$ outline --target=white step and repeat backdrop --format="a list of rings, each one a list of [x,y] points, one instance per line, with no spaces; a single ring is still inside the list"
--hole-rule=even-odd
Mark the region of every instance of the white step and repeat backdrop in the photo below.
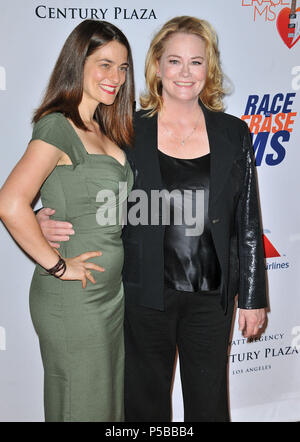
[[[0,9],[0,186],[24,151],[31,134],[30,122],[33,110],[38,105],[57,56],[68,34],[82,19],[91,18],[110,21],[126,32],[133,49],[137,95],[144,89],[144,59],[152,34],[166,21],[175,15],[191,15],[206,19],[213,24],[219,36],[223,68],[233,91],[226,99],[226,111],[246,120],[253,135],[260,189],[271,310],[267,329],[260,339],[248,342],[242,337],[235,324],[229,360],[230,398],[232,421],[300,421],[300,211],[299,206],[300,124],[300,0],[164,0],[83,0],[1,0]],[[30,320],[28,304],[28,292],[34,265],[16,245],[1,223],[0,228],[1,253],[0,261],[0,421],[43,421],[43,374],[37,338]],[[182,421],[183,413],[178,368],[172,397],[174,421]],[[288,23],[295,24],[295,28],[288,28]]]

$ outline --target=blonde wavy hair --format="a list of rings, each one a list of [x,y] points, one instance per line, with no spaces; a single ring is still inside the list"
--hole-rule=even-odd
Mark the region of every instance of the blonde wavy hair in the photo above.
[[[157,77],[157,61],[159,61],[164,51],[164,47],[167,40],[175,33],[181,32],[199,36],[205,43],[206,47],[207,69],[207,76],[205,85],[199,97],[204,105],[208,108],[215,111],[221,111],[224,109],[223,102],[223,98],[225,94],[223,87],[223,74],[220,64],[220,54],[218,48],[218,42],[217,35],[213,28],[207,21],[193,17],[187,16],[180,16],[172,19],[165,23],[152,40],[147,55],[145,65],[146,91],[140,98],[140,103],[142,108],[151,110],[148,115],[152,116],[156,113],[161,111],[163,106],[162,89],[161,79]]]

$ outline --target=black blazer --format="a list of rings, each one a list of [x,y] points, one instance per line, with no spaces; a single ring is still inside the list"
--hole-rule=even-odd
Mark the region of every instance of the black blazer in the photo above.
[[[212,236],[221,268],[223,281],[221,303],[225,313],[227,308],[228,300],[238,294],[238,304],[240,308],[251,309],[267,307],[264,257],[262,241],[262,234],[256,184],[254,157],[250,135],[247,124],[239,119],[226,113],[210,111],[200,102],[205,118],[211,154],[210,194],[208,214],[211,224]],[[126,302],[133,303],[160,310],[164,309],[163,291],[164,287],[164,255],[163,251],[164,233],[164,225],[140,225],[134,226],[128,224],[123,230],[123,236],[125,256],[123,275]],[[146,111],[137,111],[134,118],[135,138],[134,147],[125,150],[135,175],[134,189],[143,189],[150,196],[151,190],[162,190],[162,184],[157,147],[157,115],[150,118],[145,116]],[[134,204],[128,203],[128,210]]]

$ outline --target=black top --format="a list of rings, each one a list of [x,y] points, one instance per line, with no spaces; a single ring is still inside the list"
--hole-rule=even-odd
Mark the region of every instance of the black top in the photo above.
[[[159,151],[159,158],[163,187],[166,191],[164,200],[165,204],[164,208],[165,212],[162,211],[163,224],[166,224],[164,240],[164,263],[165,285],[179,291],[198,292],[212,292],[220,289],[221,271],[211,233],[208,211],[210,175],[210,154],[194,159],[180,159],[169,156]]]
[[[245,309],[259,309],[267,306],[264,254],[261,221],[257,193],[254,152],[251,142],[251,138],[247,124],[238,118],[228,114],[209,110],[199,101],[204,114],[210,149],[210,180],[208,216],[213,240],[222,272],[221,298],[220,303],[224,312],[227,311],[228,301],[238,293],[238,307]],[[124,228],[122,234],[124,249],[123,281],[126,304],[138,305],[153,309],[164,310],[164,237],[165,225],[151,223],[152,207],[150,207],[147,223],[127,224]],[[134,189],[145,193],[149,203],[153,190],[163,190],[157,145],[157,113],[151,117],[148,116],[149,110],[142,110],[134,113],[134,146],[124,148],[134,173],[135,180]],[[136,202],[128,202],[129,213]]]

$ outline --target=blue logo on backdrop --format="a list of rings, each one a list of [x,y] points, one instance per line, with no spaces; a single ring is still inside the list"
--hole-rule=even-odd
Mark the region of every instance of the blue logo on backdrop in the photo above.
[[[279,164],[284,160],[286,153],[286,146],[290,139],[297,112],[293,112],[293,106],[296,92],[284,94],[279,92],[273,96],[266,94],[261,97],[258,95],[249,95],[244,114],[241,118],[247,122],[252,135],[253,143],[256,159],[256,165],[259,166],[264,162],[267,166],[275,166]]]

